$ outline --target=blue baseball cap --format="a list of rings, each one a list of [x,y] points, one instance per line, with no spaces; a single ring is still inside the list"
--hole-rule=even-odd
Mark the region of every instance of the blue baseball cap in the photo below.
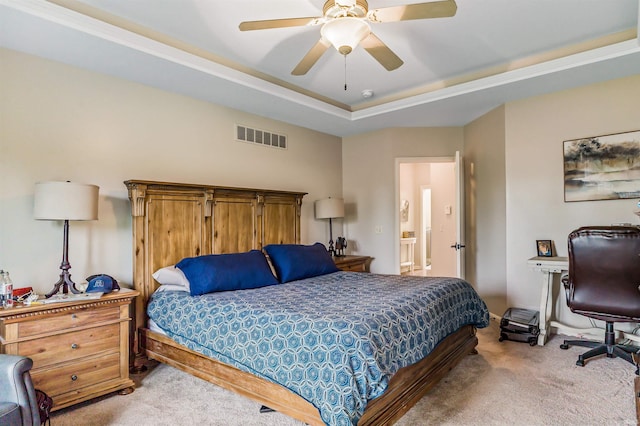
[[[116,280],[112,277],[108,275],[104,274],[94,275],[88,278],[87,277],[88,285],[86,291],[87,293],[91,292],[95,292],[110,293],[108,292],[119,290],[120,288]]]

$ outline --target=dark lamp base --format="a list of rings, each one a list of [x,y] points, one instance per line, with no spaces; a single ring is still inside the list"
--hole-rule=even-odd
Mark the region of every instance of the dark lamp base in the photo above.
[[[53,290],[44,296],[48,298],[59,292],[61,285],[63,289],[63,293],[68,293],[69,287],[73,293],[80,293],[80,291],[76,289],[75,284],[71,279],[69,271],[71,267],[68,261],[68,243],[69,221],[65,219],[63,229],[63,252],[62,261],[60,268],[62,271],[60,275],[60,279],[54,285]]]
[[[48,298],[56,294],[60,291],[60,287],[62,287],[62,293],[67,294],[71,289],[71,292],[76,294],[81,293],[77,288],[76,290],[75,283],[71,280],[71,276],[68,271],[69,270],[63,269],[63,271],[60,275],[60,279],[54,284],[54,288],[48,293],[44,297]]]

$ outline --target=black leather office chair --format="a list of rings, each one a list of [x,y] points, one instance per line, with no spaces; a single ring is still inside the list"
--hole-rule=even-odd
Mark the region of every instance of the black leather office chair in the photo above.
[[[604,343],[584,340],[565,340],[560,347],[566,349],[573,345],[593,348],[579,356],[576,365],[584,366],[585,360],[605,353],[609,358],[618,357],[636,365],[636,374],[640,374],[638,368],[631,354],[637,352],[638,346],[616,344],[614,322],[640,322],[640,228],[636,227],[608,226],[606,227],[584,227],[574,231],[568,236],[569,272],[563,279],[568,305],[572,312],[592,318],[605,321],[606,326]]]

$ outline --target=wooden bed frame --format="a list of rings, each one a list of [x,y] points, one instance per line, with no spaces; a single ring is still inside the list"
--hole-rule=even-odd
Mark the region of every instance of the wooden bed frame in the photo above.
[[[214,253],[244,252],[274,243],[300,243],[300,209],[304,193],[294,192],[130,180],[126,181],[132,208],[134,287],[141,293],[135,304],[136,354],[168,364],[229,390],[253,399],[268,407],[311,425],[324,425],[318,410],[309,402],[286,388],[195,352],[147,328],[146,304],[158,285],[152,277],[153,272],[162,267],[177,263],[181,258]],[[369,403],[358,425],[391,425],[400,418],[468,354],[473,353],[478,342],[475,327],[469,325],[463,327],[442,341],[431,354],[416,364],[403,368],[393,376],[385,393]]]

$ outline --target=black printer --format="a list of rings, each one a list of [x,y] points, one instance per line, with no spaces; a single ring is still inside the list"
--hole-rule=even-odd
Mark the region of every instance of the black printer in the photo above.
[[[525,342],[534,347],[537,343],[539,332],[539,312],[533,310],[518,308],[508,308],[505,312],[500,322],[500,334],[499,341],[509,340],[521,342]]]

